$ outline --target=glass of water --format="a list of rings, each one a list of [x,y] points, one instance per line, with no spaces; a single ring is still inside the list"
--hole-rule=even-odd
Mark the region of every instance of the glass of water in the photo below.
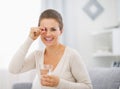
[[[46,74],[51,75],[53,70],[53,65],[47,64],[42,64],[44,65],[40,65],[40,73],[41,75],[45,75]]]

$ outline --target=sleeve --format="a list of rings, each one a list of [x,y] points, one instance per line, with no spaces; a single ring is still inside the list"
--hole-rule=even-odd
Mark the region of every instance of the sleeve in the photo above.
[[[33,41],[30,37],[28,37],[18,50],[16,52],[12,58],[10,63],[9,66],[9,71],[12,73],[16,73],[14,74],[19,73],[25,72],[31,69],[35,68],[35,61],[34,52],[33,52],[26,57],[27,51],[28,53],[29,48],[31,45]]]
[[[57,85],[58,89],[93,89],[92,86],[90,78],[86,67],[84,63],[81,59],[80,55],[76,52],[73,53],[69,55],[71,55],[70,62],[70,66],[71,72],[73,76],[76,81],[77,82],[72,82],[62,79],[60,79],[60,82],[58,86]]]

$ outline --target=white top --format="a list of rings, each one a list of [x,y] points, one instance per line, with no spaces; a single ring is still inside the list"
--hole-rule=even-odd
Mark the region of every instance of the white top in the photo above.
[[[22,44],[21,46],[13,57],[9,66],[9,68],[10,72],[15,73],[21,73],[29,70],[34,69],[36,68],[37,72],[37,74],[33,83],[32,89],[92,89],[92,85],[90,79],[87,69],[82,60],[78,52],[71,48],[67,47],[66,47],[63,55],[60,61],[52,73],[53,74],[59,76],[60,80],[58,86],[54,87],[48,87],[40,85],[40,77],[39,68],[39,64],[43,64],[44,58],[44,50],[37,50],[31,53],[30,55],[26,56],[29,48],[33,41],[31,38],[29,38],[24,42],[23,46]]]

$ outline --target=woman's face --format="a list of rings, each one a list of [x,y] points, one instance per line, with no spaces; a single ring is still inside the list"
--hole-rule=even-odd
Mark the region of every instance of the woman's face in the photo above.
[[[60,36],[62,32],[59,27],[59,23],[54,19],[42,19],[40,23],[40,27],[46,31],[41,35],[41,39],[43,43],[47,46],[53,46],[58,44],[59,42],[59,36]]]

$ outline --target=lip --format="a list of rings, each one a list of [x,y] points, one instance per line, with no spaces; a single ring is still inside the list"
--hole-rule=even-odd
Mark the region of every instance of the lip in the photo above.
[[[52,42],[53,40],[53,38],[51,37],[46,37],[43,39],[47,42]]]

